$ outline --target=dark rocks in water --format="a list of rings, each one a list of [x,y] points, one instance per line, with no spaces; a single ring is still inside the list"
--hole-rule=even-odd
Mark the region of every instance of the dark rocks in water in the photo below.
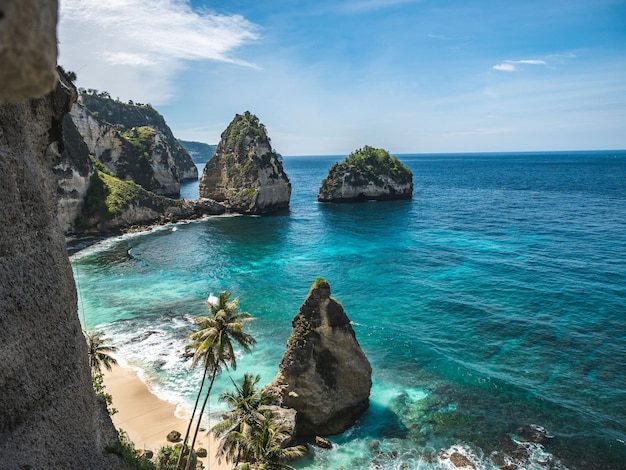
[[[395,157],[391,156],[386,150],[366,146],[349,155],[343,162],[334,164],[329,170],[328,176],[324,179],[318,193],[318,202],[360,202],[374,200],[385,200],[408,199],[412,198],[413,188],[412,172]]]
[[[458,452],[453,452],[450,456],[450,462],[458,468],[476,468],[475,464],[465,456]]]
[[[541,426],[533,424],[518,427],[516,432],[518,436],[522,441],[535,443],[544,445],[550,441],[554,436],[550,435],[546,429]]]
[[[315,436],[315,445],[320,448],[325,449],[331,449],[333,448],[333,444],[328,440],[320,436]]]
[[[330,285],[320,277],[313,285],[299,312],[292,321],[293,331],[287,343],[287,349],[280,363],[278,374],[266,388],[279,397],[282,405],[297,410],[296,431],[299,436],[330,435],[342,432],[351,426],[369,406],[369,397],[371,386],[371,367],[357,340],[350,321],[339,302],[330,297]]]
[[[230,211],[246,214],[264,214],[288,208],[291,194],[291,184],[283,168],[280,155],[273,150],[264,125],[260,123],[256,116],[247,111],[242,115],[237,115],[222,134],[215,154],[206,165],[199,183],[200,198],[209,198],[224,204]]]

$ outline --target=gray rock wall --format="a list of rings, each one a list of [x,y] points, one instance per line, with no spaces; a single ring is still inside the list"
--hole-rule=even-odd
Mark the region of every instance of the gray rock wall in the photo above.
[[[57,43],[56,38],[57,0],[1,0],[0,8],[0,102],[18,102],[33,97],[40,97],[52,90],[56,82]]]
[[[236,115],[222,135],[215,154],[206,165],[199,183],[199,193],[202,198],[209,198],[224,203],[230,211],[246,214],[264,214],[288,208],[292,189],[279,156],[272,148],[264,126],[259,122],[257,117],[248,112],[241,115]]]
[[[65,250],[65,241],[57,220],[56,180],[51,167],[59,161],[61,122],[77,93],[69,82],[59,83],[54,91],[42,98],[18,101],[17,96],[38,95],[55,72],[49,57],[42,62],[36,49],[47,50],[55,44],[56,2],[51,0],[0,1],[2,15],[0,22],[0,94],[4,99],[7,92],[13,104],[0,104],[0,256],[0,467],[4,469],[118,469],[120,461],[104,452],[104,445],[116,436],[109,416],[104,413],[92,389],[85,342],[77,315],[77,298],[71,267]],[[19,37],[26,43],[18,58],[28,69],[11,74],[5,72],[16,64],[6,57],[4,33],[21,29]],[[37,62],[35,69],[27,66],[32,62]]]
[[[267,387],[281,398],[281,406],[296,409],[296,433],[301,436],[337,434],[344,431],[354,423],[368,407],[371,384],[371,367],[357,340],[349,319],[340,303],[330,297],[330,286],[326,281],[318,280],[312,287],[299,312],[293,319],[293,331],[287,343],[287,349],[280,363],[278,374]]]

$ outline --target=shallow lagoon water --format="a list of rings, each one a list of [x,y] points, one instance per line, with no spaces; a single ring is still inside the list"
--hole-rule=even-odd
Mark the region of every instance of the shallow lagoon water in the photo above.
[[[453,468],[448,457],[454,451],[465,454],[480,468],[500,468],[492,457],[516,439],[518,427],[537,423],[554,436],[545,446],[527,444],[525,468],[618,469],[626,457],[626,152],[561,152],[522,154],[408,155],[399,157],[413,170],[415,190],[412,201],[333,205],[316,203],[317,190],[330,165],[343,157],[285,157],[284,164],[293,186],[291,210],[269,217],[218,217],[109,240],[73,255],[81,318],[88,327],[104,329],[118,347],[121,362],[138,369],[155,393],[179,405],[181,415],[188,408],[200,379],[199,371],[189,372],[180,354],[192,325],[188,315],[204,314],[207,295],[227,289],[240,297],[242,309],[257,317],[250,330],[259,342],[253,353],[242,355],[232,376],[237,380],[247,371],[261,375],[263,384],[274,378],[294,317],[316,276],[330,281],[333,296],[342,302],[375,372],[370,409],[351,431],[330,438],[337,446],[331,451],[316,450],[298,469],[416,468]],[[221,409],[216,397],[231,384],[225,373],[216,385],[211,412]]]

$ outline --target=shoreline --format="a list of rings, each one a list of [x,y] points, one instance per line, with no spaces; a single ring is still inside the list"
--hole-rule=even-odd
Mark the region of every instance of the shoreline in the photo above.
[[[105,391],[111,395],[113,400],[112,407],[119,411],[111,417],[116,429],[125,431],[128,437],[134,444],[137,450],[152,450],[156,456],[160,448],[167,445],[172,446],[176,444],[167,441],[166,436],[170,431],[175,430],[184,435],[188,422],[175,415],[176,405],[161,399],[152,393],[146,384],[140,380],[136,372],[118,365],[112,365],[112,371],[104,371],[104,379]],[[228,470],[232,468],[225,462],[218,463],[215,454],[217,447],[217,442],[212,436],[205,432],[198,435],[196,449],[202,447],[208,450],[208,458],[197,459],[203,463],[205,469],[218,470]]]

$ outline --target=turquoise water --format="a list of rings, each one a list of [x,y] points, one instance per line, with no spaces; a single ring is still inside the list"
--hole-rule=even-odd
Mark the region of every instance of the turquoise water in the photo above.
[[[199,371],[190,373],[181,357],[192,314],[202,314],[207,296],[227,289],[240,297],[241,308],[258,318],[250,330],[259,342],[253,353],[241,356],[234,379],[249,371],[260,374],[264,383],[273,379],[291,329],[291,321],[317,276],[326,278],[354,324],[357,337],[374,368],[370,409],[352,430],[330,439],[337,445],[332,451],[317,450],[297,467],[303,469],[425,469],[454,468],[442,451],[464,453],[480,468],[499,469],[498,456],[512,453],[511,446],[523,447],[523,468],[626,469],[626,151],[608,152],[440,155],[405,155],[400,157],[414,172],[415,193],[412,201],[330,205],[316,203],[317,191],[331,164],[343,157],[284,157],[284,165],[293,186],[291,211],[268,217],[218,217],[199,222],[171,225],[149,233],[110,239],[72,256],[81,317],[88,327],[103,329],[118,347],[120,361],[139,370],[157,394],[178,404],[183,415],[200,380]],[[518,427],[531,424],[543,426],[553,437],[544,446],[519,442]],[[218,380],[215,397],[230,384],[226,374]],[[218,411],[221,405],[213,400],[210,411]]]

